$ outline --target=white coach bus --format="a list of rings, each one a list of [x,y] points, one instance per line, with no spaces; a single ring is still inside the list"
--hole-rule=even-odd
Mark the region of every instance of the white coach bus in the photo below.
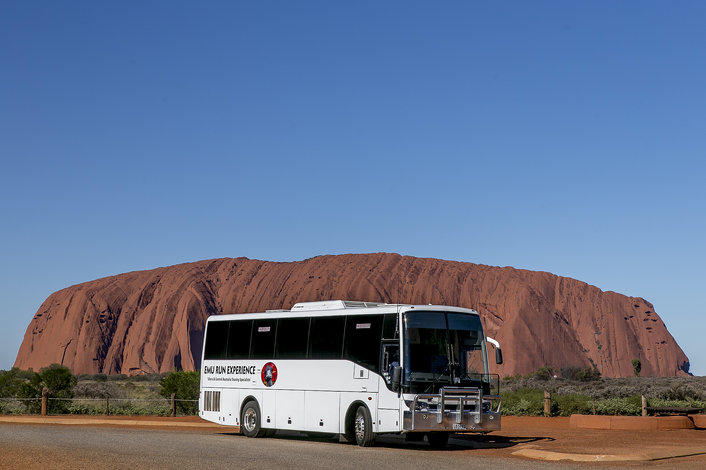
[[[200,374],[199,414],[203,419],[224,425],[239,426],[242,433],[249,437],[269,436],[278,430],[339,434],[341,439],[364,446],[372,445],[378,433],[405,433],[410,441],[426,438],[433,447],[444,447],[453,432],[486,432],[500,429],[501,396],[490,394],[499,384],[499,377],[488,373],[487,342],[496,346],[496,363],[502,363],[502,356],[497,341],[485,337],[478,313],[474,310],[445,306],[385,304],[336,300],[332,301],[296,303],[291,310],[210,316],[207,321]]]

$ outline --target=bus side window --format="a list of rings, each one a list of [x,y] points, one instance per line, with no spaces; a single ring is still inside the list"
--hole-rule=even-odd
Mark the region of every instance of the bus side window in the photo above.
[[[204,359],[221,359],[225,358],[228,336],[229,322],[223,321],[211,321],[207,323],[206,342],[204,354]]]
[[[278,321],[278,332],[275,350],[275,358],[280,359],[305,359],[307,352],[309,325],[309,318],[285,318]]]
[[[253,322],[252,320],[235,320],[228,322],[230,325],[228,339],[228,345],[226,355],[227,359],[248,359],[249,355],[251,338],[251,333]]]
[[[336,316],[332,317],[312,317],[309,339],[309,359],[341,359],[342,352],[345,317],[341,316]]]
[[[272,359],[274,354],[275,338],[277,322],[275,319],[262,319],[260,320],[255,320],[253,324],[251,353],[250,357],[253,359]]]
[[[398,338],[398,314],[385,314],[383,324],[383,339],[391,339]]]
[[[360,364],[375,372],[379,372],[379,363],[381,343],[383,315],[352,315],[347,317],[344,350],[344,358],[356,363]]]

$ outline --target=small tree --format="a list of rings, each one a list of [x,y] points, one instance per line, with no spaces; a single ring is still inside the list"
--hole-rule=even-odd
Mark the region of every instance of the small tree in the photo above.
[[[76,378],[67,367],[57,364],[53,364],[45,368],[41,369],[39,373],[33,373],[28,380],[20,385],[17,395],[21,398],[35,399],[24,403],[29,413],[39,413],[41,406],[41,398],[43,388],[47,387],[49,400],[47,412],[51,414],[60,414],[66,412],[68,408],[68,401],[60,400],[50,400],[54,398],[64,399],[73,397],[73,389],[77,382]]]
[[[177,400],[198,400],[199,394],[199,373],[192,371],[173,371],[160,380],[160,394],[166,398],[170,398],[173,392]],[[198,402],[186,402],[177,402],[177,411],[184,414],[196,414],[198,411]]]
[[[552,379],[554,375],[553,369],[552,368],[548,366],[543,366],[545,367],[541,367],[533,374],[536,379],[546,381]]]
[[[17,368],[13,368],[7,372],[6,370],[0,371],[0,398],[11,397],[16,397],[23,380],[18,374],[19,370]]]
[[[641,371],[641,363],[640,359],[636,358],[632,360],[632,364],[635,376],[639,376]]]
[[[579,371],[575,376],[576,380],[585,382],[594,381],[600,380],[601,374],[599,370],[595,367],[587,367]]]

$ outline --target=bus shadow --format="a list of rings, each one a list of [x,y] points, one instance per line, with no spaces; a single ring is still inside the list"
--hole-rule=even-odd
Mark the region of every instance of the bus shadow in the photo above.
[[[513,447],[518,445],[539,442],[550,442],[556,440],[551,437],[538,436],[526,437],[528,436],[519,437],[496,435],[464,435],[460,434],[452,437],[449,442],[453,444],[457,443],[465,448],[482,449],[499,449]]]
[[[556,439],[542,436],[529,437],[525,436],[521,437],[494,435],[455,434],[450,437],[448,445],[442,450],[447,451],[459,451],[510,448],[519,445],[540,442],[550,442]],[[428,451],[439,451],[429,446],[426,440],[416,441],[409,441],[400,435],[382,435],[377,438],[374,446],[378,447],[404,449]],[[290,431],[278,431],[275,435],[267,438],[280,440],[331,443],[339,443],[338,435],[321,435]],[[220,433],[225,435],[245,437],[236,433]]]
[[[554,438],[541,436],[531,437],[517,437],[497,435],[469,435],[457,434],[451,436],[447,446],[442,450],[447,451],[461,451],[491,449],[499,449],[510,448],[519,445],[544,441],[548,442],[554,440]],[[421,441],[407,441],[403,436],[380,436],[376,442],[376,446],[381,447],[400,448],[404,448],[427,451],[438,451],[439,449],[432,448],[425,440]]]

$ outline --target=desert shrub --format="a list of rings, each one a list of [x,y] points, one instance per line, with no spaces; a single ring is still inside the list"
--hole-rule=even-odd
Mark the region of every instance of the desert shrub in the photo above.
[[[546,366],[542,367],[541,367],[533,374],[534,378],[539,379],[537,380],[547,381],[553,378],[554,374],[553,370],[551,367]]]
[[[113,381],[122,381],[128,379],[128,376],[125,374],[117,374],[115,375],[108,375],[107,378],[108,380]]]
[[[13,398],[0,398],[0,414],[22,414],[26,412],[26,408],[23,402]]]
[[[40,413],[41,409],[41,399],[43,386],[40,375],[35,373],[29,380],[21,384],[17,393],[18,398],[24,399],[23,404],[25,407],[27,413],[36,414]]]
[[[0,371],[0,402],[0,413],[5,414],[16,414],[22,412],[39,412],[42,404],[36,398],[34,389],[24,385],[29,379],[33,378],[36,374],[32,372],[21,371],[15,367],[8,371]],[[14,399],[16,398],[28,398],[32,401],[19,401]]]
[[[693,384],[685,383],[679,383],[673,385],[669,388],[661,392],[658,397],[667,400],[701,400],[706,398],[706,394],[702,388],[696,388],[691,385]]]
[[[636,358],[632,360],[632,364],[634,373],[635,376],[639,376],[641,371],[641,363],[640,359]]]
[[[76,397],[83,398],[124,398],[126,395],[125,391],[117,383],[111,382],[83,382],[77,384],[74,388],[74,393]]]
[[[544,396],[543,391],[525,388],[514,392],[508,392],[503,394],[502,409],[503,413],[509,415],[522,415],[537,416],[543,414],[544,406]]]
[[[170,404],[169,400],[151,400],[143,399],[131,400],[123,399],[109,402],[109,410],[111,415],[121,415],[130,416],[141,415],[164,416],[169,416],[171,412]],[[106,404],[104,399],[76,399],[70,405],[67,412],[73,414],[103,415],[106,411]]]
[[[706,411],[706,401],[702,400],[672,400],[656,398],[649,398],[648,401],[648,406],[657,407],[693,407],[702,408]]]
[[[0,371],[0,397],[4,398],[11,397],[16,397],[20,387],[24,380],[19,374],[19,369],[13,368],[8,371]]]
[[[160,382],[162,379],[171,374],[172,373],[166,373],[162,374],[158,373],[148,374],[138,375],[131,377],[131,380],[138,382]]]
[[[77,382],[76,378],[67,367],[57,364],[53,364],[45,368],[41,369],[39,373],[33,373],[29,380],[21,384],[17,394],[19,398],[31,399],[24,402],[28,412],[33,413],[38,413],[41,409],[41,403],[42,391],[45,386],[48,390],[48,395],[49,399],[48,403],[47,412],[51,414],[60,414],[67,411],[69,402],[64,399],[73,398],[73,388]]]
[[[177,400],[198,400],[199,394],[199,373],[192,371],[174,371],[163,377],[160,381],[160,395],[166,398],[170,398],[173,392]],[[178,412],[186,414],[196,414],[198,411],[198,403],[191,401],[178,401],[176,405]]]
[[[100,403],[96,400],[87,401],[78,399],[73,401],[68,405],[67,409],[67,413],[71,414],[90,415],[101,415],[105,413],[105,403],[101,401]]]
[[[561,368],[560,372],[562,377],[568,380],[572,380],[584,382],[591,381],[599,380],[601,378],[601,374],[596,367],[592,367],[567,366]]]
[[[642,403],[640,394],[625,398],[610,398],[598,400],[596,402],[596,413],[603,415],[640,415]]]
[[[592,409],[591,397],[581,394],[569,394],[567,395],[558,395],[552,396],[552,401],[556,403],[556,413],[562,416],[569,416],[573,414],[588,414]]]

